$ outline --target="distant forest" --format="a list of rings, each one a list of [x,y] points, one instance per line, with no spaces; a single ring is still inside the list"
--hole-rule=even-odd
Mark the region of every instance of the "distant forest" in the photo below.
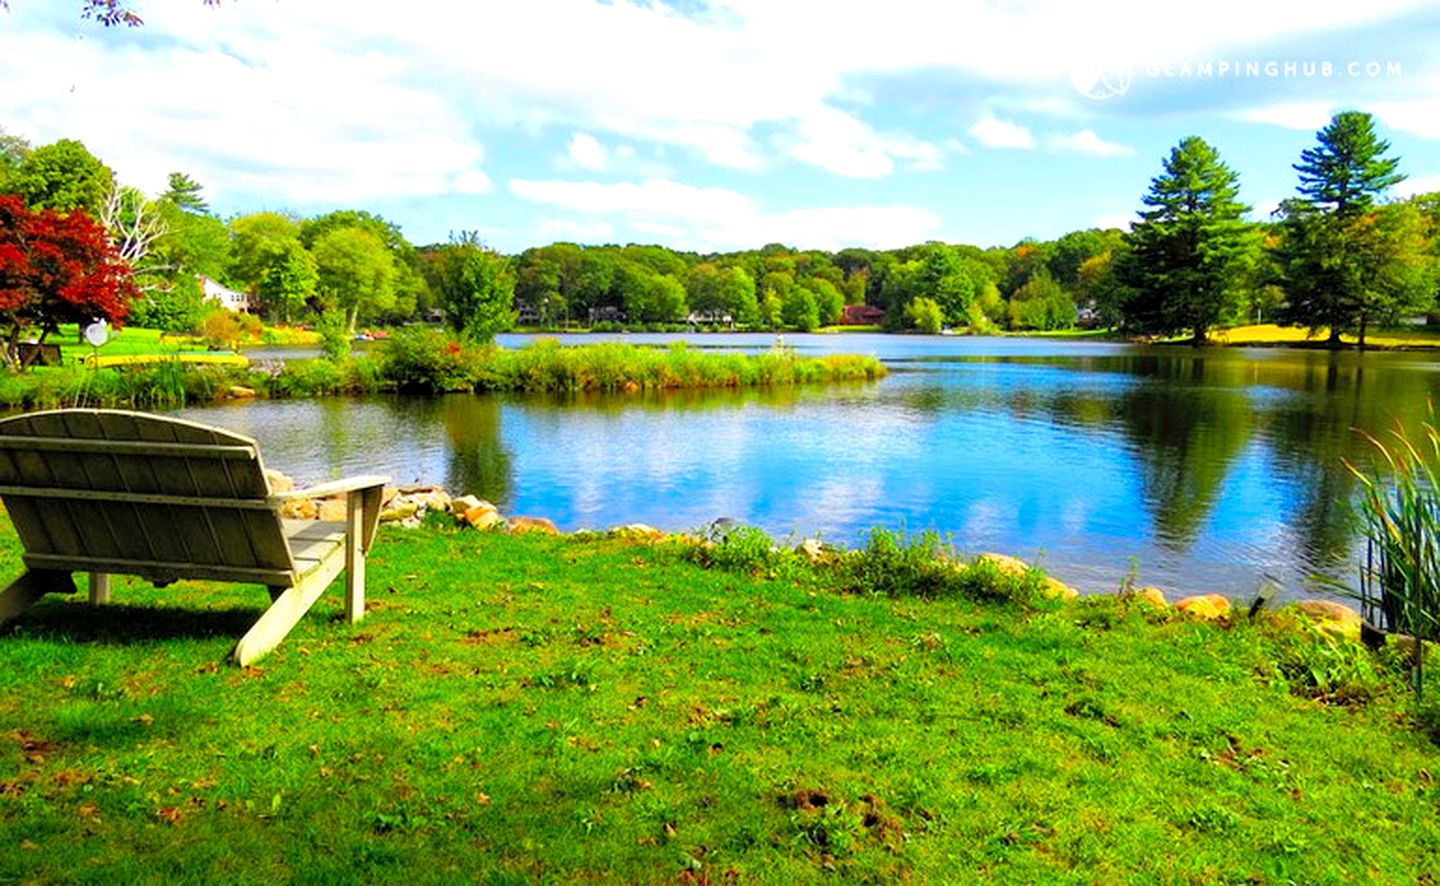
[[[1344,112],[1317,134],[1317,144],[1297,158],[1297,195],[1265,222],[1248,221],[1237,177],[1203,139],[1185,138],[1163,161],[1129,231],[1092,229],[992,249],[934,241],[892,250],[850,248],[829,252],[769,244],[753,250],[703,254],[641,244],[591,246],[561,242],[500,256],[466,233],[449,243],[415,246],[393,223],[363,210],[341,210],[310,218],[264,211],[221,219],[207,205],[201,185],[183,173],[171,174],[169,190],[153,199],[116,182],[111,170],[73,139],[36,147],[0,129],[0,192],[15,195],[34,211],[86,212],[103,222],[134,273],[138,291],[130,322],[169,330],[195,329],[215,307],[205,301],[200,277],[246,293],[253,311],[274,322],[313,323],[341,317],[348,328],[473,315],[487,301],[496,306],[476,328],[680,328],[709,327],[807,331],[834,324],[877,325],[889,331],[1042,331],[1101,326],[1135,334],[1191,334],[1198,344],[1211,328],[1253,322],[1279,322],[1342,333],[1429,316],[1436,310],[1440,193],[1390,201],[1388,190],[1404,178],[1366,113]],[[462,335],[467,322],[450,323]]]

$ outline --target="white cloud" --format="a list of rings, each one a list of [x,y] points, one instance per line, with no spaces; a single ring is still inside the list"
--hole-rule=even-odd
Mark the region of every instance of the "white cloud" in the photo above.
[[[1381,123],[1390,128],[1429,139],[1440,139],[1440,99],[1432,98],[1414,100],[1379,102],[1367,104],[1365,110],[1371,111]]]
[[[1281,201],[1279,198],[1272,197],[1256,201],[1249,213],[1249,217],[1257,221],[1266,222],[1271,220],[1273,215],[1279,208]]]
[[[482,192],[488,188],[483,148],[435,95],[399,83],[394,60],[347,55],[318,44],[305,56],[283,53],[257,64],[230,54],[177,49],[148,52],[92,49],[96,41],[74,42],[53,33],[13,40],[0,36],[0,80],[8,85],[0,96],[0,119],[15,120],[44,142],[62,137],[80,138],[127,182],[152,193],[163,188],[168,172],[181,168],[211,188],[246,192],[282,202],[332,202],[350,205],[374,199]],[[55,59],[65,59],[63,72],[52,67]]]
[[[1107,214],[1096,217],[1093,224],[1095,228],[1106,229],[1117,228],[1121,230],[1129,230],[1137,219],[1136,213],[1125,213]]]
[[[469,170],[454,177],[450,186],[450,190],[456,193],[473,195],[489,193],[492,189],[492,183],[489,177],[481,170]]]
[[[1023,126],[986,114],[968,130],[970,135],[983,145],[992,148],[1010,148],[1029,149],[1035,146],[1034,135]]]
[[[1240,111],[1236,116],[1242,120],[1273,125],[1295,130],[1315,132],[1324,127],[1330,120],[1333,114],[1331,103],[1324,101],[1274,104]]]
[[[599,243],[608,242],[613,239],[614,227],[610,223],[602,221],[586,222],[571,219],[547,218],[540,221],[537,226],[537,231],[543,238],[588,243]]]
[[[1067,135],[1053,135],[1047,138],[1047,145],[1051,151],[1069,151],[1110,157],[1132,155],[1135,151],[1127,145],[1104,140],[1091,129],[1086,129]]]
[[[607,152],[597,139],[586,133],[578,132],[573,135],[568,147],[568,158],[581,169],[589,171],[604,171],[608,164]]]
[[[649,180],[638,183],[601,183],[512,179],[508,185],[512,194],[523,199],[579,212],[619,217],[624,225],[636,231],[664,237],[673,245],[703,250],[750,247],[759,242],[781,242],[807,248],[835,249],[856,245],[885,248],[932,239],[941,219],[929,210],[909,206],[821,207],[767,213],[742,194],[724,188],[704,188],[663,180]]]
[[[1426,176],[1410,177],[1392,188],[1392,195],[1399,199],[1405,199],[1420,194],[1440,192],[1440,174]]]

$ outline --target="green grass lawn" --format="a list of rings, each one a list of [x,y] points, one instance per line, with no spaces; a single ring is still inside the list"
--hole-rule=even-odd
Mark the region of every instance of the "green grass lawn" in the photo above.
[[[188,337],[176,336],[156,330],[128,326],[113,331],[110,340],[97,351],[104,356],[146,355],[205,352],[206,348],[202,345],[192,342]],[[91,356],[93,349],[89,344],[81,340],[75,324],[65,324],[47,340],[50,344],[59,344],[66,362]]]
[[[1288,691],[1306,680],[1290,642],[1245,623],[1228,629],[1124,610],[1110,600],[1025,611],[1013,605],[842,595],[807,577],[753,578],[689,564],[671,548],[540,536],[513,537],[434,528],[382,531],[369,563],[369,616],[353,628],[340,621],[341,594],[331,592],[273,655],[247,671],[222,661],[268,600],[262,588],[181,583],[162,590],[117,578],[114,604],[96,611],[77,600],[44,601],[0,638],[0,881],[143,882],[660,880],[741,878],[781,884],[835,874],[869,880],[1056,882],[1418,881],[1440,870],[1440,752],[1408,719],[1406,696],[1388,690],[1352,706],[1327,705]],[[0,525],[0,565],[18,575],[18,543]],[[1365,668],[1357,653],[1335,653],[1341,666]]]

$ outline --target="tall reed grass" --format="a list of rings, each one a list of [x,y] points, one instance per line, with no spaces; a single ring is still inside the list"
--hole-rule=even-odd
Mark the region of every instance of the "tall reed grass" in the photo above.
[[[1365,617],[1380,628],[1413,636],[1413,679],[1417,695],[1423,691],[1423,641],[1440,641],[1440,487],[1436,483],[1440,457],[1440,436],[1435,423],[1432,404],[1430,421],[1423,423],[1417,435],[1398,424],[1384,440],[1368,436],[1379,457],[1378,470],[1370,474],[1346,462],[1347,466],[1363,485],[1360,510],[1368,546],[1360,577],[1361,599]]]

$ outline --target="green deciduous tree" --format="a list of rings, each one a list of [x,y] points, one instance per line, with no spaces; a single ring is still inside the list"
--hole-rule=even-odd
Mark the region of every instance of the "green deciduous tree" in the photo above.
[[[288,322],[315,293],[318,279],[315,259],[300,241],[298,225],[294,220],[278,213],[265,212],[238,217],[231,221],[230,228],[233,238],[234,261],[230,276],[244,285],[274,319]]]
[[[63,139],[52,144],[41,146],[28,153],[6,180],[6,190],[20,196],[32,210],[48,209],[60,212],[83,210],[97,217],[115,186],[112,171],[87,150],[80,141]]]
[[[923,297],[917,297],[909,302],[905,307],[904,314],[912,327],[921,332],[929,334],[937,334],[942,330],[944,323],[944,311],[938,302],[934,299]]]
[[[781,296],[781,319],[785,326],[809,333],[820,326],[819,306],[814,293],[806,285],[794,284]]]
[[[23,137],[5,132],[0,126],[0,192],[8,192],[7,179],[21,165],[32,150],[30,143]]]
[[[1065,290],[1050,274],[1047,268],[1042,267],[1034,271],[1026,282],[1012,294],[1008,308],[1009,325],[1012,329],[1033,330],[1053,330],[1069,328],[1075,325],[1076,309],[1073,301]]]
[[[1238,201],[1238,177],[1205,140],[1192,136],[1182,140],[1165,161],[1163,173],[1153,179],[1138,222],[1125,238],[1129,248],[1118,271],[1129,292],[1122,309],[1127,326],[1141,331],[1167,333],[1189,330],[1193,344],[1203,344],[1211,327],[1237,314],[1243,304],[1248,273],[1258,255],[1258,231],[1242,217],[1249,207]]]
[[[475,232],[464,232],[454,238],[450,245],[439,250],[430,268],[430,285],[439,297],[448,325],[458,334],[477,342],[489,343],[497,333],[513,327],[517,317],[514,307],[516,276],[509,260],[483,245]]]
[[[318,275],[318,291],[327,308],[336,307],[344,311],[347,331],[354,334],[361,316],[371,318],[393,307],[395,298],[395,263],[386,244],[371,231],[360,227],[339,227],[329,231],[316,240],[312,251]]]

